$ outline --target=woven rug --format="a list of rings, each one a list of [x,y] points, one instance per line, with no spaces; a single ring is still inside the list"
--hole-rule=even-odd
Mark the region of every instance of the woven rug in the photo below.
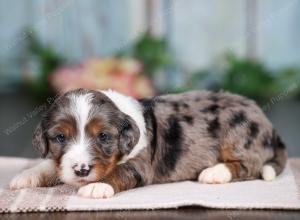
[[[260,180],[214,185],[209,185],[188,181],[168,184],[154,185],[139,188],[116,194],[113,198],[100,200],[80,198],[76,196],[76,188],[66,185],[61,185],[49,188],[41,188],[23,189],[14,191],[8,190],[8,184],[12,177],[22,170],[30,166],[35,161],[26,159],[14,158],[0,157],[0,213],[31,212],[66,211],[80,211],[121,210],[155,209],[176,208],[184,206],[197,206],[226,209],[300,209],[300,159],[290,159],[285,170],[275,181],[267,182]]]

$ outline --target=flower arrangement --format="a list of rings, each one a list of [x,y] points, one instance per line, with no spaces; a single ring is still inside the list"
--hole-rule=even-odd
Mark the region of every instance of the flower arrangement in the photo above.
[[[28,38],[25,50],[27,59],[24,65],[23,81],[24,89],[39,101],[41,101],[50,96],[63,93],[76,88],[100,89],[113,89],[125,94],[138,98],[154,95],[156,90],[152,82],[157,71],[165,67],[171,59],[166,47],[166,43],[164,39],[159,39],[146,34],[141,36],[128,47],[108,57],[97,58],[97,57],[81,61],[81,64],[72,65],[66,64],[72,62],[68,58],[63,56],[55,51],[50,45],[46,45],[41,42],[34,32]]]
[[[137,60],[129,58],[106,58],[102,59],[98,58],[92,58],[94,59],[89,59],[80,64],[71,66],[60,67],[49,75],[48,79],[51,87],[55,92],[60,94],[76,88],[101,89],[112,89],[122,93],[128,95],[138,98],[154,95],[154,89],[150,80],[143,73],[142,65]]]

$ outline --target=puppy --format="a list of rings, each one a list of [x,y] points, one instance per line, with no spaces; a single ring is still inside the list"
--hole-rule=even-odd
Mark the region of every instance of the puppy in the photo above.
[[[267,181],[273,180],[284,168],[287,158],[285,147],[280,138],[264,114],[254,102],[241,96],[223,92],[193,91],[180,94],[159,96],[140,100],[136,100],[113,91],[95,91],[83,89],[79,89],[67,93],[57,99],[48,110],[37,127],[33,137],[33,146],[39,150],[46,159],[36,166],[24,171],[13,179],[10,185],[10,189],[18,189],[28,187],[41,187],[52,186],[60,182],[80,187],[77,195],[89,198],[108,198],[119,192],[146,185],[191,180],[197,180],[205,184],[224,183],[261,178]]]

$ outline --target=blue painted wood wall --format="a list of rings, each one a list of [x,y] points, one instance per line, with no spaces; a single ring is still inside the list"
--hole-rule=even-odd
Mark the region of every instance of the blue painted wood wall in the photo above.
[[[300,65],[300,0],[257,0],[258,14],[255,27],[246,27],[246,0],[172,0],[170,8],[164,8],[163,0],[153,0],[154,12],[151,25],[155,34],[162,35],[167,31],[172,31],[168,35],[170,39],[171,48],[174,52],[178,63],[186,70],[191,71],[212,65],[218,61],[224,51],[229,50],[241,55],[246,54],[246,42],[248,37],[255,37],[257,49],[257,57],[264,61],[271,67],[276,68],[288,65]],[[25,26],[29,27],[38,33],[43,42],[52,45],[55,49],[75,62],[94,56],[108,56],[123,47],[127,45],[146,29],[145,12],[145,0],[29,0],[25,1],[11,0],[0,0],[0,86],[5,83],[8,79],[13,80],[21,78],[20,66],[23,58],[19,56],[24,42],[30,33],[22,31]],[[171,25],[167,30],[164,21],[171,17]]]

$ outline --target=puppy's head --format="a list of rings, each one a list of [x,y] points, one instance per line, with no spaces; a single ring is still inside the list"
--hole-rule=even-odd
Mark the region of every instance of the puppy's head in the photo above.
[[[135,121],[129,116],[124,113],[102,92],[81,89],[69,92],[57,99],[48,110],[37,127],[33,137],[33,146],[41,151],[43,156],[50,158],[56,161],[58,171],[61,181],[73,185],[82,185],[91,182],[99,181],[111,172],[123,156],[129,153],[139,140],[140,132]]]

